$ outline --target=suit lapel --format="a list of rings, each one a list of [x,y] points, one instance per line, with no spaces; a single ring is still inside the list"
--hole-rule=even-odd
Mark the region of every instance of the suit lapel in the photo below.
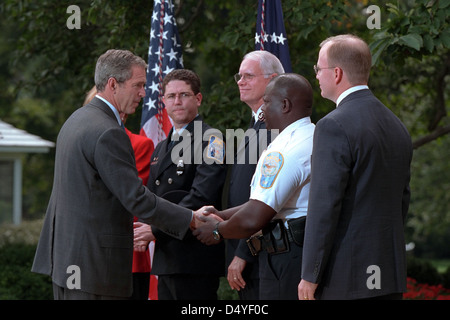
[[[158,156],[158,163],[156,167],[157,168],[152,168],[152,170],[156,169],[156,173],[155,178],[157,178],[169,167],[172,162],[171,157],[171,151],[174,147],[168,149],[168,145],[170,141],[171,135],[168,136],[170,137],[160,143],[162,144],[161,145],[159,149]]]
[[[117,122],[117,119],[114,113],[111,109],[105,102],[100,99],[96,97],[95,97],[84,107],[91,105],[100,109]]]
[[[247,131],[251,134],[249,136],[248,134],[248,139],[245,139],[245,135],[239,145],[238,149],[237,150],[237,154],[244,152],[247,147],[250,143],[258,143],[257,138],[257,133],[260,129],[264,129],[265,127],[265,123],[258,120],[255,124],[253,128],[248,128],[254,130]]]

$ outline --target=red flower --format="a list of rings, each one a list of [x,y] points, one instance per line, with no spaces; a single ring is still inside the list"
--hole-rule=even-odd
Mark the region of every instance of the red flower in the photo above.
[[[409,300],[450,300],[450,290],[445,288],[441,285],[431,285],[419,283],[414,279],[409,277],[407,279],[407,292],[403,294],[403,298]]]

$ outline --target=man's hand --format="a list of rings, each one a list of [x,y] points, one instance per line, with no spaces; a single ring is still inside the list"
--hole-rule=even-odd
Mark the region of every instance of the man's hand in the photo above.
[[[298,299],[301,300],[315,300],[314,295],[318,284],[313,283],[302,279],[298,286]]]
[[[213,206],[204,206],[198,210],[193,213],[196,215],[205,215],[214,214],[218,216],[219,214],[219,210],[218,210]]]
[[[134,241],[133,246],[133,250],[137,252],[145,252],[147,250],[149,243],[148,241]]]
[[[141,252],[145,252],[148,246],[149,242],[155,240],[155,238],[152,232],[151,227],[150,225],[143,223],[139,222],[135,222],[134,225],[134,244],[133,246],[135,251]]]
[[[199,224],[201,224],[201,222],[200,217],[203,215],[207,215],[212,213],[216,213],[219,211],[213,207],[215,206],[203,206],[203,207],[197,210],[198,211],[193,211],[193,216],[192,220],[190,224],[190,228],[192,231],[196,229]]]
[[[243,259],[236,256],[235,256],[230,264],[228,268],[227,279],[231,288],[236,290],[239,291],[245,287],[246,283],[242,277],[242,273],[246,265],[246,261]]]
[[[193,231],[193,235],[196,236],[198,240],[207,245],[218,244],[221,240],[215,240],[213,236],[213,232],[218,222],[222,222],[224,220],[218,216],[214,214],[203,215],[202,213],[199,213],[200,209],[194,213],[195,221],[195,230]]]

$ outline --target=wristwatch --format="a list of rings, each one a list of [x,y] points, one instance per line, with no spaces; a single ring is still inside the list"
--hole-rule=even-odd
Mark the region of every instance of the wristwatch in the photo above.
[[[218,229],[220,223],[219,221],[216,225],[214,230],[213,231],[213,235],[214,239],[218,241],[222,239],[223,238]]]

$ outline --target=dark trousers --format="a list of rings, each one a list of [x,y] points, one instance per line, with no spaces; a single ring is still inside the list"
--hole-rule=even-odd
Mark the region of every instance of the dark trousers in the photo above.
[[[238,291],[238,295],[241,301],[242,300],[259,300],[259,290],[260,292],[259,283],[259,279],[256,278],[244,277],[243,278],[246,284],[244,288]]]
[[[149,271],[148,273],[135,272],[134,274],[133,272],[133,293],[131,297],[132,300],[148,300],[149,293],[150,279],[150,275]]]
[[[158,275],[158,300],[217,300],[217,292],[219,285],[219,276],[215,275],[205,275],[183,274],[175,274],[171,275]]]
[[[298,300],[298,288],[301,278],[301,270],[302,254],[303,248],[290,241],[290,251],[283,253],[270,255],[264,250],[259,253],[260,277],[260,300]]]
[[[57,284],[53,283],[53,288],[54,300],[126,300],[129,298],[124,297],[108,296],[98,295],[90,293],[75,289],[69,289],[62,287],[58,286]]]
[[[360,300],[402,300],[403,298],[403,293],[393,293],[391,294],[384,295],[368,298],[364,298]]]

